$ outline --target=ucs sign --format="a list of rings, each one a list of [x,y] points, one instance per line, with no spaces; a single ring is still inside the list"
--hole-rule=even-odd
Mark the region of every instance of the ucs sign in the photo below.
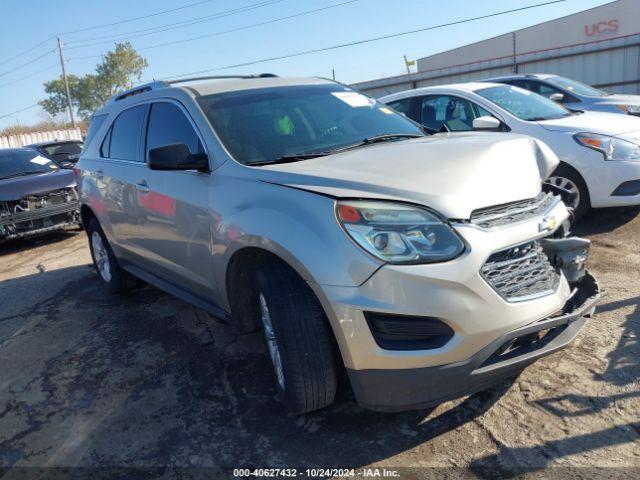
[[[610,33],[614,33],[618,31],[619,27],[619,23],[618,19],[613,19],[611,20],[598,22],[591,25],[585,25],[584,30],[586,36],[590,37]]]

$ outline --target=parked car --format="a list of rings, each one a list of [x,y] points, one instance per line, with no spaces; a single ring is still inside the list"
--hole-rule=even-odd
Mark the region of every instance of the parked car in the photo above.
[[[80,221],[78,195],[76,189],[76,182],[72,171],[60,169],[56,164],[32,148],[15,148],[13,149],[0,149],[0,241],[31,236],[78,225]]]
[[[640,95],[630,95],[610,94],[601,90],[578,81],[556,75],[544,74],[521,74],[504,76],[483,80],[488,82],[508,84],[528,90],[562,104],[572,111],[594,111],[633,115],[640,117]]]
[[[513,375],[538,358],[563,348],[577,335],[593,311],[599,289],[585,269],[589,241],[564,237],[569,211],[556,195],[541,193],[541,182],[559,162],[548,146],[524,136],[471,133],[454,137],[426,136],[418,125],[370,98],[326,79],[278,79],[270,76],[154,82],[120,94],[92,117],[91,135],[78,164],[82,215],[98,277],[111,292],[129,291],[133,275],[233,323],[241,332],[263,330],[278,393],[290,411],[298,414],[326,406],[334,400],[339,369],[346,367],[358,403],[376,410],[419,408],[480,390]]]
[[[54,141],[44,142],[32,144],[27,146],[36,150],[45,157],[49,158],[62,168],[72,168],[77,162],[80,154],[82,150],[83,142],[76,140],[64,140],[60,141],[56,140]]]
[[[580,218],[591,208],[640,205],[640,118],[597,112],[573,112],[542,96],[514,86],[488,83],[467,83],[417,89],[386,96],[381,101],[428,127],[437,130],[443,129],[454,132],[463,132],[480,129],[529,135],[546,143],[560,158],[561,162],[548,181],[570,192],[573,200],[570,206],[575,209],[576,218]]]

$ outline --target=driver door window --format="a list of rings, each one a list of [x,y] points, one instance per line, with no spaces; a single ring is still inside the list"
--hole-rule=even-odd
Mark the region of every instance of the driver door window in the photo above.
[[[423,125],[436,130],[440,130],[445,125],[449,131],[469,131],[473,130],[473,119],[476,118],[472,103],[459,97],[444,95],[434,95],[421,98],[420,117],[420,121]]]
[[[147,131],[146,150],[147,158],[149,150],[158,147],[179,143],[186,144],[192,154],[204,153],[204,149],[196,132],[190,122],[182,111],[177,105],[167,102],[159,102],[151,104],[151,109]]]

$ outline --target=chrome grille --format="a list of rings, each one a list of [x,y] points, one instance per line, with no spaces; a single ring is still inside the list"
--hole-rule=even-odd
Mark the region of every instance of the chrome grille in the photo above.
[[[511,203],[497,206],[480,209],[473,211],[470,218],[471,223],[481,228],[489,229],[490,228],[499,227],[524,221],[534,217],[542,215],[552,208],[560,199],[551,193],[542,192],[535,198]]]
[[[491,255],[481,269],[481,275],[489,284],[496,291],[505,299],[510,302],[516,302],[539,297],[553,293],[559,285],[560,277],[558,273],[552,266],[538,241],[534,241],[497,252]]]

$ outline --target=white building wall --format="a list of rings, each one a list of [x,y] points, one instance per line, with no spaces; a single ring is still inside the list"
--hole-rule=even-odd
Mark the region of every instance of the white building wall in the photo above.
[[[496,37],[418,60],[418,72],[411,75],[404,75],[354,84],[356,88],[376,97],[416,87],[469,81],[512,73],[517,68],[518,73],[554,73],[586,82],[613,93],[640,93],[640,0],[619,0],[596,8]]]
[[[79,128],[74,129],[56,130],[41,132],[36,132],[14,135],[0,137],[0,148],[16,148],[25,146],[30,144],[48,141],[63,140],[82,140],[81,132]]]

